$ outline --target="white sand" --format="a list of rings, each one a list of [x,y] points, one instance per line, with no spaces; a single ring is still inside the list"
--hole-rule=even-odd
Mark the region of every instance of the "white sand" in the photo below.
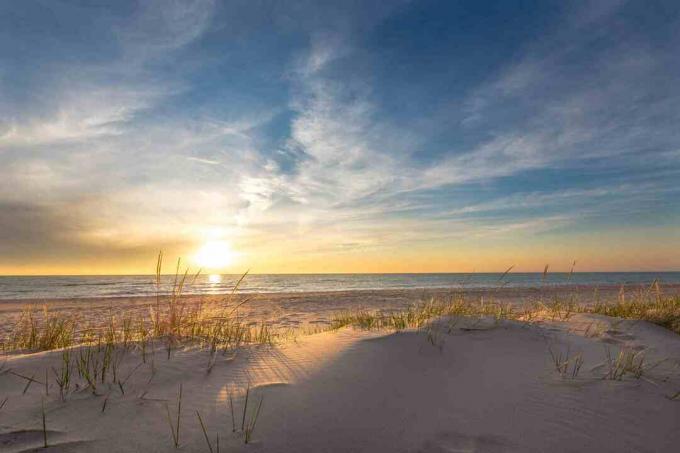
[[[304,337],[297,342],[273,347],[260,346],[241,350],[236,356],[220,356],[212,372],[207,374],[208,352],[197,350],[177,351],[168,361],[161,347],[155,355],[156,373],[152,379],[151,364],[142,365],[126,383],[124,396],[117,387],[99,388],[100,396],[93,396],[89,390],[72,393],[62,404],[52,375],[47,398],[44,387],[35,383],[22,395],[27,381],[9,373],[0,374],[0,401],[9,398],[0,412],[0,452],[29,451],[42,445],[41,400],[45,400],[49,444],[52,451],[166,452],[174,450],[165,407],[168,401],[174,418],[179,383],[184,393],[180,432],[181,452],[208,452],[195,411],[200,410],[215,448],[215,437],[219,432],[221,451],[313,452],[336,451],[399,452],[585,452],[676,452],[680,443],[680,401],[666,398],[680,390],[680,336],[644,322],[619,321],[600,316],[576,315],[567,322],[538,325],[461,321],[448,333],[450,320],[440,320],[430,336],[425,332],[378,333],[348,329]],[[647,361],[667,359],[640,379],[627,378],[619,382],[600,380],[605,345],[615,352],[623,346],[645,351]],[[234,395],[237,429],[240,425],[246,382],[251,381],[250,408],[265,398],[251,443],[244,446],[242,433],[232,433],[227,393]],[[46,368],[59,365],[60,352],[8,357],[5,368],[43,381]],[[585,361],[578,379],[563,379],[553,370],[547,346],[557,350],[583,351]],[[120,376],[126,376],[140,361],[140,355],[131,352],[124,360]],[[107,394],[106,411],[101,412]]]
[[[242,294],[235,297],[234,304],[247,298],[248,302],[239,309],[240,315],[255,323],[266,321],[271,327],[279,329],[293,329],[328,325],[333,314],[340,311],[365,309],[376,310],[401,310],[416,302],[431,298],[465,297],[468,301],[494,301],[521,305],[534,301],[550,301],[556,298],[590,304],[595,298],[595,292],[600,300],[617,300],[621,287],[613,286],[596,288],[588,286],[554,287],[547,285],[541,288],[443,289],[356,290],[323,292],[273,293]],[[0,339],[9,335],[12,327],[27,306],[34,306],[39,317],[44,306],[49,308],[50,313],[78,317],[80,328],[106,326],[112,314],[118,317],[148,317],[149,308],[156,305],[155,297],[118,297],[112,298],[26,300],[0,300]],[[220,295],[185,296],[181,299],[188,305],[219,303],[226,298]],[[663,285],[663,292],[668,295],[680,295],[680,285]],[[629,296],[647,288],[629,286],[627,289]]]

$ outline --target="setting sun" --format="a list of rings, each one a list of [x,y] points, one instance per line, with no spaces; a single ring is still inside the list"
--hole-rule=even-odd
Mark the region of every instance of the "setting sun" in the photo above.
[[[231,264],[235,261],[236,254],[232,249],[230,244],[225,241],[208,241],[199,249],[194,258],[197,264],[204,268],[215,269],[221,268]]]

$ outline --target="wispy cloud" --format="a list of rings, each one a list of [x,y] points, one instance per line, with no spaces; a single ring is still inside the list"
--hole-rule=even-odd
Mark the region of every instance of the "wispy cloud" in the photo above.
[[[311,4],[272,7],[266,14],[256,3],[238,8],[210,0],[178,1],[112,6],[91,19],[99,29],[90,31],[93,43],[66,44],[62,55],[36,55],[39,66],[27,67],[16,54],[0,70],[0,211],[4,229],[15,239],[4,250],[18,256],[30,246],[20,225],[30,219],[32,235],[84,251],[104,244],[113,249],[141,249],[146,245],[194,243],[208,231],[221,231],[251,250],[285,242],[298,253],[404,250],[425,243],[451,244],[479,238],[523,237],[560,232],[577,222],[605,223],[623,219],[633,224],[647,217],[674,218],[680,209],[673,183],[680,170],[678,65],[673,52],[679,37],[670,31],[663,40],[633,21],[629,2],[598,2],[583,8],[565,7],[561,16],[540,32],[540,39],[522,39],[511,49],[512,56],[483,61],[483,78],[465,79],[465,72],[480,74],[474,58],[457,54],[473,34],[439,38],[437,25],[430,27],[433,51],[421,45],[423,23],[402,23],[418,16],[405,5],[330,8]],[[72,17],[96,14],[73,6]],[[402,104],[410,116],[406,121],[393,106]],[[419,11],[436,25],[437,13]]]

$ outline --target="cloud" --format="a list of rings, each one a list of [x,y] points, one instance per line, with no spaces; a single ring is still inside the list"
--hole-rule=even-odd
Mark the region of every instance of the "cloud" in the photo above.
[[[407,160],[410,152],[409,141],[389,123],[380,119],[380,114],[370,101],[372,94],[370,87],[360,83],[354,84],[332,78],[333,65],[342,65],[351,51],[345,47],[337,47],[338,39],[326,38],[320,41],[313,41],[308,57],[302,62],[294,80],[295,94],[292,100],[291,107],[295,113],[287,148],[301,157],[294,173],[286,181],[291,198],[303,204],[334,206],[353,203],[384,191],[392,191],[408,177],[408,170],[400,165]]]
[[[166,74],[159,76],[154,67],[199,37],[209,26],[214,7],[213,0],[194,0],[190,1],[153,1],[140,3],[132,17],[118,23],[115,17],[104,14],[96,19],[116,30],[113,36],[115,44],[104,57],[74,60],[67,47],[55,49],[67,53],[63,56],[56,53],[51,59],[42,56],[36,64],[49,70],[30,75],[34,84],[28,89],[39,94],[30,98],[30,103],[7,102],[8,109],[0,109],[4,120],[0,129],[0,146],[11,146],[52,143],[66,140],[74,141],[124,133],[140,112],[150,109],[169,96],[175,95],[182,90],[183,82],[179,77]],[[13,93],[11,76],[18,77],[27,70],[23,65],[7,66],[5,77],[0,78],[0,85],[6,93]],[[95,34],[100,30],[91,30]]]
[[[120,23],[116,28],[117,33],[124,49],[125,58],[136,60],[140,58],[144,60],[155,57],[159,54],[170,52],[187,45],[199,37],[207,30],[215,10],[215,0],[150,0],[138,4],[136,13],[132,18]]]
[[[94,84],[88,81],[70,82],[68,88],[62,91],[57,108],[48,115],[28,119],[24,121],[11,121],[5,124],[4,133],[0,134],[0,146],[14,147],[36,145],[47,145],[56,143],[82,140],[123,134],[127,123],[133,120],[136,114],[151,107],[167,93],[157,87],[145,86],[129,86],[113,87]]]
[[[587,39],[574,34],[569,49],[529,49],[523,58],[502,70],[499,75],[473,92],[465,103],[467,112],[461,132],[470,128],[480,130],[488,125],[496,129],[472,147],[453,149],[441,156],[423,160],[419,141],[390,123],[390,117],[373,105],[371,87],[336,79],[334,71],[351,60],[353,50],[328,37],[311,43],[308,58],[300,63],[292,107],[296,113],[288,145],[302,155],[293,174],[284,178],[281,188],[306,208],[305,223],[347,222],[348,218],[362,218],[364,222],[386,222],[384,214],[413,211],[427,212],[424,207],[442,206],[439,193],[450,188],[486,184],[532,171],[605,165],[609,168],[643,168],[640,162],[633,162],[644,138],[653,153],[673,160],[673,152],[654,139],[672,134],[664,125],[657,127],[649,121],[651,117],[678,114],[650,81],[665,66],[664,57],[630,42],[607,48],[600,59],[586,58],[589,72],[569,67],[568,60],[587,46]],[[506,217],[503,221],[528,228],[556,227],[579,216],[578,211],[541,220],[512,221]],[[578,31],[585,26],[600,26],[618,10],[613,6],[586,19],[565,23],[563,27]],[[568,194],[580,193],[581,201],[599,192],[572,191],[560,195],[550,194],[537,196],[545,201],[554,197],[553,207],[558,207],[558,199],[578,199]],[[632,191],[619,186],[600,188],[611,198],[632,200]],[[473,206],[449,213],[449,220],[455,212],[470,215],[481,211]],[[498,123],[498,111],[515,118]],[[663,189],[651,186],[648,191],[662,197]],[[489,219],[476,218],[476,226],[482,227]],[[555,39],[561,41],[566,32],[561,29]],[[491,204],[501,204],[509,201],[501,197]],[[431,198],[423,204],[423,196],[429,192]],[[508,229],[494,227],[490,229],[502,233]],[[430,219],[419,219],[422,225],[429,224]],[[599,162],[616,157],[616,161]]]
[[[633,33],[611,32],[621,18],[615,15],[622,2],[610,2],[609,7],[583,21],[563,24],[551,42],[550,38],[542,40],[542,44],[528,49],[525,55],[490,81],[477,88],[464,103],[465,115],[461,123],[467,134],[485,130],[490,137],[469,150],[454,150],[427,171],[432,184],[456,184],[474,181],[485,181],[516,175],[529,170],[604,166],[643,170],[647,165],[639,158],[644,156],[670,160],[680,135],[669,125],[680,118],[676,105],[680,97],[671,68],[678,65],[668,60],[667,52],[657,49]],[[583,30],[584,25],[589,29],[610,30],[608,45],[593,46],[592,36]],[[567,36],[570,40],[566,46],[559,45]]]
[[[31,70],[23,88],[14,83],[27,67],[6,65],[0,74],[0,193],[3,213],[17,220],[2,225],[16,237],[16,248],[40,234],[54,245],[62,241],[82,247],[136,248],[151,243],[189,243],[218,228],[250,248],[286,243],[300,253],[379,251],[429,242],[551,233],[586,218],[601,221],[659,215],[656,206],[678,210],[670,183],[678,176],[679,162],[678,102],[680,97],[672,52],[677,36],[671,33],[663,46],[635,28],[622,1],[569,11],[538,40],[522,42],[509,57],[494,61],[484,78],[464,84],[428,84],[429,79],[467,71],[454,45],[423,69],[418,65],[425,60],[410,47],[400,56],[398,44],[409,38],[383,29],[391,13],[403,20],[413,17],[408,11],[367,7],[278,6],[265,16],[255,3],[237,16],[228,5],[206,0],[179,2],[146,2],[97,20],[111,40],[69,59],[70,49],[41,62],[46,71]],[[405,121],[392,106],[390,95],[416,114]],[[409,70],[427,85],[417,90],[397,90],[411,83]],[[396,80],[382,67],[400,70],[398,64],[409,67],[404,80]],[[37,228],[21,235],[17,226],[28,218]],[[68,241],[57,232],[68,231]]]
[[[0,251],[6,259],[13,259],[27,253],[31,255],[42,248],[48,248],[56,253],[73,246],[72,235],[77,233],[82,226],[78,221],[64,211],[50,207],[17,202],[1,202],[0,207],[0,228],[5,238],[12,239],[0,241]]]

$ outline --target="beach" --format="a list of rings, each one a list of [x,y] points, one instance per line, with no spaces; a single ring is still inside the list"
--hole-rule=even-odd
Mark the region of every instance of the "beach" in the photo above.
[[[93,383],[73,373],[70,389],[63,395],[57,379],[64,374],[64,350],[5,353],[0,365],[0,446],[3,451],[14,452],[40,450],[47,443],[49,451],[163,452],[176,450],[198,452],[219,451],[308,452],[333,451],[396,452],[524,452],[528,451],[671,452],[680,444],[680,397],[680,335],[645,321],[624,320],[596,314],[578,313],[526,322],[491,316],[445,316],[432,318],[416,329],[362,329],[354,325],[328,330],[335,313],[370,309],[397,313],[418,301],[463,297],[472,305],[526,304],[530,300],[568,300],[593,304],[593,288],[573,288],[550,292],[527,289],[482,290],[464,293],[448,290],[347,291],[297,294],[260,294],[246,301],[242,295],[231,300],[247,323],[269,322],[274,330],[298,330],[299,334],[272,344],[247,344],[215,352],[196,344],[176,342],[171,351],[161,338],[141,349],[137,343],[112,348],[116,371],[103,372]],[[119,298],[106,300],[50,300],[49,312],[78,314],[93,325],[122,314],[145,316],[156,298]],[[18,315],[26,301],[2,302],[2,323]],[[187,296],[186,304],[215,304],[214,296]],[[598,297],[615,299],[620,296],[617,287],[598,291]],[[91,348],[70,347],[72,362],[83,361],[82,351]],[[672,295],[678,288],[663,288]]]
[[[617,301],[621,296],[622,286],[616,285],[592,286],[588,285],[504,288],[502,287],[469,289],[433,288],[369,290],[352,290],[234,294],[210,295],[183,295],[181,300],[189,306],[217,304],[238,307],[237,314],[251,324],[266,323],[276,329],[301,329],[328,326],[334,314],[345,311],[360,310],[401,310],[413,304],[431,299],[463,298],[468,301],[480,303],[505,303],[520,306],[535,302],[549,302],[554,300],[571,301],[581,304],[592,304],[598,301]],[[81,328],[99,328],[106,325],[113,316],[119,319],[126,317],[148,317],[149,309],[156,307],[157,299],[152,296],[131,296],[100,298],[16,299],[0,300],[0,332],[5,336],[10,333],[13,325],[27,308],[33,309],[39,318],[45,306],[50,313],[78,318]],[[624,288],[624,296],[632,297],[641,292],[649,291],[649,285],[629,285]],[[680,294],[680,284],[666,284],[662,286],[664,294],[671,296]],[[160,298],[160,309],[166,308],[167,296],[164,292]]]
[[[680,1],[643,2],[600,0],[582,2],[424,1],[33,0],[0,3],[0,453],[52,452],[71,453],[680,453],[680,209]]]

